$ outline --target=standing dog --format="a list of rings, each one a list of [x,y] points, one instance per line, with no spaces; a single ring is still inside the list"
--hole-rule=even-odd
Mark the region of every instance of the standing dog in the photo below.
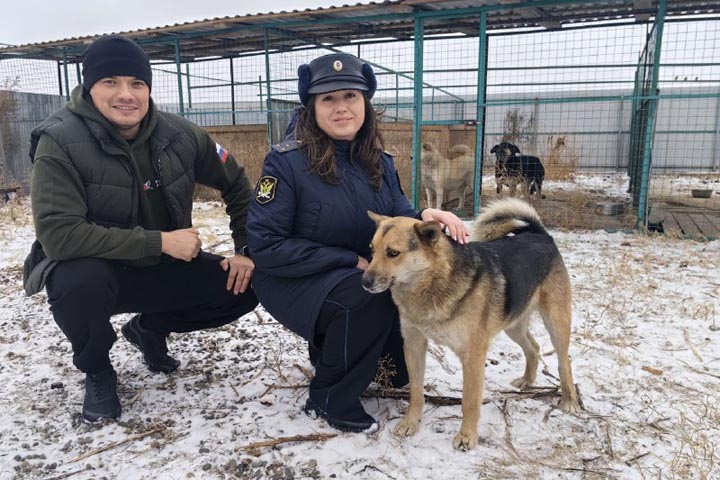
[[[427,206],[432,207],[434,196],[436,208],[441,210],[445,194],[455,190],[459,195],[458,209],[463,209],[466,194],[472,187],[472,175],[474,164],[474,160],[471,149],[465,145],[456,145],[449,150],[447,159],[440,153],[435,146],[429,143],[423,143],[421,154],[421,175],[426,192]]]
[[[518,184],[522,184],[524,190],[528,197],[536,192],[538,198],[545,198],[542,194],[542,184],[544,179],[545,171],[541,162],[538,157],[527,155],[521,155],[518,147],[512,143],[506,142],[502,142],[493,147],[490,152],[496,155],[495,169],[496,185],[496,194],[500,193],[503,185],[507,185],[512,195],[514,195]]]
[[[568,353],[571,327],[571,290],[569,277],[560,254],[533,207],[518,199],[510,198],[495,202],[475,220],[470,244],[458,244],[445,235],[440,224],[433,221],[425,222],[405,217],[387,217],[367,212],[378,226],[372,241],[373,258],[362,279],[363,287],[373,294],[389,289],[399,310],[410,383],[410,401],[407,415],[395,427],[395,434],[409,436],[417,432],[424,404],[423,385],[428,338],[451,348],[461,360],[463,370],[462,425],[453,442],[454,448],[468,450],[477,446],[477,428],[483,396],[486,357],[492,338],[502,330],[522,348],[526,359],[525,372],[511,384],[521,389],[532,385],[536,378],[540,348],[528,329],[531,312],[539,311],[557,354],[562,392],[559,408],[568,412],[579,412],[579,406]]]

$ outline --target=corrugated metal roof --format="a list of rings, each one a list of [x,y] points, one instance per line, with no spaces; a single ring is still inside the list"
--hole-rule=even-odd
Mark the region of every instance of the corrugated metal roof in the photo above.
[[[409,39],[413,37],[415,14],[419,12],[439,12],[448,13],[481,7],[490,7],[487,17],[487,30],[529,28],[559,29],[565,26],[589,22],[620,20],[647,21],[657,7],[658,0],[618,0],[563,2],[554,4],[546,0],[538,0],[520,3],[509,0],[494,1],[482,0],[388,0],[381,2],[336,6],[321,8],[222,17],[122,32],[117,32],[139,41],[153,60],[175,61],[175,40],[181,40],[182,61],[191,61],[195,58],[212,56],[229,57],[265,50],[264,28],[269,26],[271,35],[270,47],[274,50],[285,50],[303,46],[322,44],[344,45],[354,41],[381,38]],[[60,60],[66,55],[69,62],[79,62],[82,51],[100,34],[10,47],[0,48],[0,58],[30,58]],[[424,24],[425,35],[451,34],[473,35],[479,27],[479,17],[465,16],[459,18],[428,18]],[[668,15],[718,14],[720,10],[716,1],[692,0],[673,0],[667,2]],[[338,22],[353,22],[353,28],[347,28],[347,23]]]

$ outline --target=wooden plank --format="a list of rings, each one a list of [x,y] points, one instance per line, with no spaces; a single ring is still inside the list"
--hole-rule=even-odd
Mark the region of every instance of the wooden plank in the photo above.
[[[716,232],[720,232],[720,212],[716,212],[718,213],[707,213],[706,215],[708,222],[709,222],[715,227],[716,231]]]
[[[711,221],[711,214],[705,213],[692,213],[688,215],[695,223],[702,232],[704,236],[708,237],[717,238],[720,231],[716,225]]]
[[[677,213],[674,215],[684,235],[694,237],[703,235],[701,231],[687,213]]]
[[[681,228],[672,212],[666,210],[666,214],[663,220],[662,219],[663,230],[666,235],[669,234],[675,236],[682,236],[683,233]]]

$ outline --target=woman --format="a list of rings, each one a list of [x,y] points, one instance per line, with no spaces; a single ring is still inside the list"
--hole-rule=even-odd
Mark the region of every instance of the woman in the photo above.
[[[375,426],[375,420],[365,412],[359,397],[373,379],[381,358],[389,355],[393,386],[407,384],[407,373],[403,356],[398,314],[389,292],[372,296],[361,287],[361,275],[368,266],[369,245],[376,226],[367,214],[368,209],[387,216],[406,216],[438,221],[447,226],[452,237],[464,244],[468,235],[464,223],[452,213],[427,208],[420,214],[412,208],[401,190],[392,158],[383,151],[376,115],[370,102],[377,86],[372,67],[350,54],[330,54],[299,67],[299,95],[304,108],[300,109],[293,137],[272,149],[267,156],[248,216],[248,246],[255,265],[253,287],[262,304],[280,323],[308,340],[315,371],[304,411],[322,417],[333,427],[345,431],[365,431]]]

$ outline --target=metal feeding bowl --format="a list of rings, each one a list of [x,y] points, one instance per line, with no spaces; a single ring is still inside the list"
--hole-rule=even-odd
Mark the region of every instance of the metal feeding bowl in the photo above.
[[[620,202],[599,202],[596,206],[596,213],[603,215],[622,215],[625,211],[625,207],[624,203]]]
[[[712,189],[691,189],[691,193],[692,197],[697,198],[710,198],[710,197],[712,193]]]

